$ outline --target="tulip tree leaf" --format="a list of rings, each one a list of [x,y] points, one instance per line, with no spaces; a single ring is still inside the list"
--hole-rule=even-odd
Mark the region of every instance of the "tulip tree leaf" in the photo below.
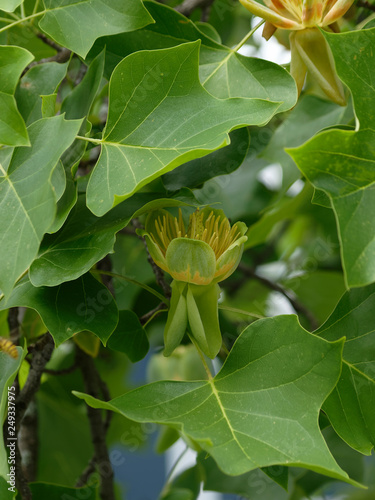
[[[0,272],[0,287],[4,294],[8,294],[21,274],[25,272],[36,255],[44,233],[48,230],[54,218],[56,200],[51,182],[52,173],[61,155],[72,143],[80,127],[80,121],[66,121],[62,115],[50,118],[42,119],[30,125],[28,130],[31,143],[31,147],[27,148],[21,147],[15,149],[7,171],[0,165],[0,245],[1,249]]]
[[[343,364],[341,376],[337,385],[326,401],[323,407],[337,433],[352,447],[362,453],[370,455],[375,443],[375,330],[373,318],[375,305],[375,285],[349,291],[342,297],[335,310],[325,323],[314,333],[330,341],[338,340],[345,331],[346,339],[343,354]]]
[[[14,392],[8,391],[8,387],[12,385],[20,367],[25,354],[23,356],[23,350],[21,347],[17,347],[18,357],[19,358],[15,359],[4,352],[0,350],[0,365],[1,369],[0,388],[0,421],[3,423],[8,406],[8,401],[15,402],[8,395],[8,393],[14,395]],[[6,475],[10,471],[7,462],[7,455],[6,450],[2,445],[0,448],[0,476],[8,479]],[[3,441],[3,427],[1,424],[0,431],[0,437],[2,443]]]
[[[2,0],[0,7],[1,7],[1,10],[8,12],[13,12],[19,5],[23,3],[23,0]]]
[[[56,287],[34,287],[26,276],[19,282],[14,289],[6,304],[0,303],[0,310],[12,307],[26,307],[31,308],[38,312],[54,339],[56,347],[77,333],[87,330],[95,334],[105,344],[117,325],[118,319],[118,310],[113,298],[107,288],[99,282],[89,273],[75,280],[66,282]]]
[[[66,74],[68,63],[62,64],[54,62],[39,64],[30,68],[22,78],[15,94],[19,109],[21,114],[28,125],[42,117],[42,96],[46,96],[53,95],[57,90],[59,85]]]
[[[85,486],[82,488],[74,488],[41,482],[31,483],[30,487],[32,498],[36,498],[39,500],[50,500],[54,498],[57,499],[68,500],[81,498],[87,500],[95,500],[98,498],[97,485],[94,480],[94,484],[90,483],[90,486]]]
[[[75,393],[93,407],[112,409],[135,421],[163,423],[179,429],[198,442],[202,448],[211,454],[224,473],[231,475],[239,475],[254,469],[277,464],[304,467],[344,481],[351,482],[346,473],[337,465],[329,451],[318,426],[318,417],[321,406],[336,384],[340,374],[343,341],[329,343],[305,331],[294,316],[279,316],[258,321],[248,327],[237,340],[218,375],[210,381],[184,382],[161,381],[144,386],[106,403],[80,393]]]
[[[255,99],[216,99],[203,89],[198,80],[198,60],[199,42],[194,42],[163,50],[141,51],[130,55],[117,66],[111,78],[109,93],[109,111],[107,123],[103,134],[101,155],[91,176],[87,190],[88,207],[97,215],[102,215],[147,183],[187,161],[204,155],[228,144],[229,140],[228,133],[233,129],[252,124],[260,125],[266,123],[278,109],[279,103]]]
[[[296,102],[297,97],[295,84],[289,73],[277,64],[257,58],[246,57],[215,41],[202,30],[201,25],[197,25],[170,7],[159,3],[146,1],[145,5],[156,23],[150,24],[141,30],[103,38],[97,41],[93,49],[93,54],[105,46],[107,51],[106,66],[106,73],[108,78],[115,67],[123,58],[136,51],[145,50],[168,48],[187,42],[201,40],[199,70],[201,84],[213,95],[220,98],[238,97],[267,99],[273,101],[283,101],[278,111],[284,111],[291,108]]]
[[[18,110],[14,96],[18,80],[23,70],[33,59],[33,55],[28,51],[20,47],[12,46],[0,46],[0,144],[11,146],[26,146],[30,144],[26,126]]]
[[[336,61],[337,71],[340,77],[349,87],[353,96],[354,106],[360,127],[358,131],[335,130],[323,132],[298,148],[288,151],[300,169],[316,188],[324,192],[329,197],[336,216],[341,247],[342,262],[347,285],[351,287],[367,285],[375,281],[375,221],[373,215],[375,207],[375,113],[370,101],[375,100],[375,90],[373,83],[375,76],[375,54],[373,49],[375,42],[375,29],[371,29],[336,35],[326,35]]]
[[[217,150],[203,158],[199,158],[186,163],[163,176],[163,184],[168,190],[175,191],[184,187],[195,188],[212,178],[221,175],[227,175],[239,168],[243,162],[247,154],[250,142],[250,136],[247,128],[241,128],[230,133],[230,143],[227,147]]]
[[[96,217],[86,208],[85,196],[80,196],[63,227],[58,232],[51,235],[46,235],[41,244],[39,255],[30,266],[30,279],[34,286],[55,286],[68,280],[76,279],[91,269],[94,264],[113,251],[116,233],[128,224],[131,219],[157,207],[176,206],[182,206],[187,204],[175,199],[160,199],[157,194],[145,193],[138,193],[132,197],[114,208],[103,217]]]
[[[135,30],[153,22],[152,18],[145,8],[140,0],[98,0],[50,0],[44,0],[46,11],[39,24],[43,31],[58,43],[81,56],[85,57],[97,37]]]
[[[109,348],[126,354],[133,363],[139,361],[145,357],[149,349],[149,342],[146,333],[141,324],[137,316],[133,311],[127,310],[119,311],[119,321],[115,330],[112,334],[107,344]]]

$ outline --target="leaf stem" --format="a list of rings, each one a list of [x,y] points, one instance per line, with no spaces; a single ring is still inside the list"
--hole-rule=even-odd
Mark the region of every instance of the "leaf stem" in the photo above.
[[[175,461],[168,474],[166,478],[166,481],[160,496],[163,496],[168,490],[168,485],[175,470],[178,465],[189,449],[189,446],[186,445],[185,449],[182,451]]]
[[[97,145],[102,143],[102,140],[98,139],[95,139],[82,136],[77,135],[76,138],[77,139],[83,140],[89,142],[93,142],[91,143],[97,144]]]
[[[0,29],[0,33],[7,30],[8,29],[13,27],[14,26],[22,23],[29,20],[42,15],[48,11],[44,10],[43,11],[36,13],[30,15],[23,18],[18,19],[18,20],[13,22],[7,26],[4,27]]]
[[[146,328],[149,323],[157,316],[161,313],[164,312],[168,312],[168,309],[164,308],[163,309],[159,309],[153,313],[149,319],[143,324],[143,328]]]
[[[26,16],[25,15],[25,10],[23,2],[22,2],[20,6],[21,17],[23,20]]]
[[[126,276],[115,273],[108,271],[91,269],[93,270],[89,271],[93,274],[104,275],[110,276],[115,278],[122,279],[140,287],[144,289],[158,298],[164,303],[168,303],[168,300],[161,294],[152,288],[147,285]]]
[[[235,308],[228,306],[222,305],[218,305],[219,309],[229,311],[227,312],[231,312],[245,315],[259,319],[263,319],[265,317],[254,313],[251,313],[247,311]]]
[[[247,41],[265,22],[265,20],[261,20],[249,33],[248,32],[245,36],[234,48],[233,51],[236,52],[244,45]]]
[[[205,370],[208,377],[208,380],[212,380],[213,378],[209,367],[204,356],[203,352],[201,351],[192,335],[188,329],[188,335],[191,341],[194,345],[197,350],[197,351],[202,362]]]

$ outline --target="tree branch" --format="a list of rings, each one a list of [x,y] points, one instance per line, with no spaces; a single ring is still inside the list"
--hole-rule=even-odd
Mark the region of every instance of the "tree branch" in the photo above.
[[[182,4],[176,7],[176,10],[182,14],[187,17],[189,17],[195,9],[200,8],[204,9],[211,6],[214,1],[215,0],[185,0]]]
[[[104,422],[102,417],[101,411],[86,405],[94,450],[94,454],[85,470],[77,481],[76,486],[79,487],[87,483],[90,476],[97,468],[101,478],[100,491],[101,500],[115,500],[113,477],[114,476],[109,457],[106,441],[106,431],[108,430],[110,418],[107,411],[107,416]],[[100,396],[98,388],[102,391],[104,399],[108,400],[110,398],[108,388],[100,377],[94,363],[93,359],[76,346],[78,362],[82,373],[85,389],[87,393],[96,398]]]
[[[358,0],[356,5],[358,6],[356,7],[361,7],[371,11],[374,11],[375,13],[375,5],[370,3],[369,1],[365,0]]]
[[[292,292],[285,289],[277,283],[272,282],[272,281],[257,274],[254,270],[242,263],[237,268],[246,276],[255,279],[264,285],[268,288],[281,294],[288,299],[288,300],[297,313],[302,314],[308,321],[310,325],[311,330],[315,330],[319,326],[317,320],[310,310],[305,307],[299,300],[292,295]]]
[[[71,55],[71,51],[65,48],[61,48],[63,49],[60,51],[55,55],[48,58],[44,58],[37,61],[35,61],[29,64],[23,71],[21,76],[23,76],[28,70],[37,65],[38,65],[51,62],[64,63],[68,61]]]

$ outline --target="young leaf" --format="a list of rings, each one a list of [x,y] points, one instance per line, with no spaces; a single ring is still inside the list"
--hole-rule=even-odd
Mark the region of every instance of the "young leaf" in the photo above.
[[[23,70],[33,59],[33,55],[23,48],[14,46],[0,46],[0,144],[11,146],[27,146],[30,144],[28,135],[25,124],[18,110],[14,96],[18,80]]]
[[[0,310],[12,307],[28,307],[37,311],[54,339],[56,347],[76,333],[87,330],[95,334],[105,344],[117,325],[118,319],[118,311],[114,300],[108,289],[89,274],[87,274],[76,280],[64,283],[56,287],[34,287],[26,277],[21,280],[14,289],[6,304],[0,303]]]
[[[237,340],[222,369],[215,378],[207,382],[177,382],[163,381],[144,386],[106,403],[80,393],[75,393],[93,407],[112,409],[136,421],[164,423],[181,430],[200,444],[202,448],[211,454],[224,473],[231,475],[239,475],[254,469],[277,464],[304,467],[337,479],[353,483],[342,469],[337,465],[329,451],[318,426],[318,417],[321,406],[337,382],[341,368],[342,341],[329,343],[305,331],[299,324],[295,316],[279,316],[257,321],[248,327]]]
[[[145,184],[189,160],[200,157],[229,143],[228,132],[246,125],[260,125],[266,123],[274,114],[281,104],[257,99],[216,99],[201,87],[198,77],[198,59],[199,43],[188,43],[170,49],[138,52],[127,57],[116,68],[110,80],[108,120],[103,134],[101,155],[91,176],[87,190],[87,206],[97,215],[103,215],[115,205],[127,198]]]
[[[106,0],[64,0],[63,4],[60,0],[43,0],[46,8],[44,15],[39,24],[43,31],[59,44],[71,50],[84,58],[97,38],[101,36],[136,30],[154,21],[143,5],[141,0]]]
[[[26,271],[32,261],[36,257],[41,239],[53,221],[56,201],[51,182],[51,175],[61,155],[73,141],[80,127],[80,121],[66,121],[62,115],[50,118],[42,119],[29,126],[29,132],[31,147],[27,148],[22,147],[15,149],[7,171],[0,165],[0,243],[2,255],[0,263],[0,288],[6,296],[10,292],[19,276]]]
[[[336,431],[350,446],[364,454],[370,455],[375,443],[375,421],[374,417],[375,399],[375,335],[373,317],[375,305],[375,284],[367,287],[349,291],[342,297],[335,310],[325,323],[315,333],[331,342],[345,335],[346,339],[344,347],[342,372],[338,384],[325,402],[323,407]]]

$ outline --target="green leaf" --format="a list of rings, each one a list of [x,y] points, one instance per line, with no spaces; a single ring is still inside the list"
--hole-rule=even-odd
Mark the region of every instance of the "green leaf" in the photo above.
[[[9,487],[10,489],[10,485],[6,480],[6,479],[1,476],[0,477],[0,493],[2,500],[14,500],[15,498],[16,493],[16,489],[14,493],[13,492],[8,490]],[[9,477],[6,478],[9,479]]]
[[[56,287],[34,287],[26,277],[19,282],[13,291],[6,304],[0,303],[0,310],[10,307],[28,307],[37,311],[53,337],[57,347],[76,333],[87,330],[95,334],[105,344],[117,325],[118,319],[118,312],[115,302],[107,288],[90,275],[87,274],[74,281],[69,281]]]
[[[118,324],[107,343],[107,346],[113,350],[125,353],[133,363],[139,361],[145,357],[149,349],[149,343],[148,338],[136,314],[132,311],[128,310],[119,311],[119,319]]]
[[[53,62],[36,65],[29,69],[22,78],[16,91],[15,95],[20,112],[28,126],[33,122],[42,118],[42,96],[46,96],[55,94],[62,80],[66,74],[68,63],[60,64]]]
[[[163,176],[163,183],[166,188],[171,191],[175,191],[184,187],[195,188],[212,178],[221,175],[227,175],[239,168],[245,159],[250,143],[250,136],[247,128],[241,128],[230,133],[230,144],[226,147],[218,150],[204,157],[193,160],[184,164]]]
[[[140,0],[128,0],[124,2],[120,0],[63,0],[44,0],[46,11],[39,24],[43,31],[58,43],[84,58],[97,38],[101,36],[136,30],[154,21]]]
[[[323,191],[329,198],[336,216],[341,248],[342,261],[347,285],[351,287],[367,285],[375,281],[375,265],[373,257],[375,249],[375,226],[372,214],[375,207],[375,151],[373,145],[375,141],[375,116],[371,103],[375,98],[375,90],[372,83],[375,77],[375,55],[373,49],[375,41],[375,29],[371,29],[336,35],[325,35],[334,55],[339,76],[349,87],[353,96],[354,106],[360,126],[359,131],[334,130],[321,133],[301,147],[288,151],[306,177],[313,183],[316,188]]]
[[[256,469],[238,476],[229,476],[223,473],[212,458],[207,456],[204,452],[198,456],[198,468],[202,470],[201,474],[204,479],[204,484],[203,489],[206,491],[215,491],[223,493],[232,493],[238,495],[242,498],[269,500],[286,500],[288,497],[287,493],[261,469]],[[286,474],[286,481],[288,478],[288,469],[281,466],[274,466],[265,470],[272,470],[275,476],[281,477]]]
[[[98,91],[103,75],[105,55],[104,49],[90,64],[83,79],[67,96],[64,100],[61,107],[61,113],[66,113],[66,119],[74,119],[83,118],[87,116]]]
[[[275,464],[304,467],[347,482],[352,482],[344,471],[336,464],[319,430],[318,417],[321,406],[334,387],[340,374],[343,342],[328,343],[304,330],[299,324],[295,316],[279,316],[257,321],[248,327],[237,340],[219,374],[209,382],[157,382],[137,389],[106,403],[80,393],[74,393],[93,407],[111,409],[136,421],[164,423],[181,430],[200,444],[202,448],[211,454],[222,471],[230,475],[239,475],[259,467],[270,466]]]
[[[94,264],[113,251],[116,232],[126,226],[132,217],[138,216],[159,206],[176,206],[187,205],[177,200],[160,199],[157,194],[145,193],[140,193],[135,195],[130,199],[116,207],[103,217],[96,217],[87,209],[84,196],[80,196],[78,201],[61,230],[53,235],[46,235],[42,242],[39,255],[30,266],[30,280],[36,286],[54,286],[69,280],[75,279],[91,269]]]
[[[229,143],[228,131],[249,124],[261,125],[267,122],[278,109],[279,104],[257,99],[239,99],[219,100],[207,93],[200,84],[198,78],[198,57],[199,43],[189,43],[170,49],[138,52],[127,57],[116,68],[110,80],[108,120],[103,134],[101,155],[91,176],[87,190],[87,206],[97,215],[103,215],[114,205],[127,198],[145,184],[189,160],[200,157]]]
[[[47,95],[43,95],[41,96],[42,102],[41,110],[43,118],[47,118],[52,117],[56,114],[56,102],[57,94],[55,93],[53,94]]]
[[[98,497],[96,480],[93,485],[90,481],[90,486],[86,486],[82,488],[71,488],[63,486],[41,482],[31,483],[30,486],[32,497],[39,500],[49,500],[56,499],[69,500],[81,498],[87,500],[96,500]],[[21,500],[19,493],[16,498],[17,500]]]
[[[93,54],[105,46],[107,50],[106,71],[108,78],[117,64],[125,57],[134,52],[141,50],[146,50],[168,48],[187,42],[201,40],[199,73],[201,84],[214,96],[220,98],[238,97],[247,98],[259,98],[274,101],[283,101],[278,112],[290,109],[296,102],[297,97],[295,83],[287,71],[275,64],[258,58],[252,58],[246,57],[223,45],[214,40],[212,36],[207,35],[206,29],[202,28],[202,24],[197,25],[168,6],[159,3],[147,1],[145,5],[156,23],[150,24],[141,30],[104,38],[98,41],[94,47]],[[210,27],[211,33],[214,28]]]
[[[375,443],[375,421],[374,417],[375,399],[375,334],[373,318],[375,303],[375,285],[349,291],[342,297],[335,310],[323,326],[314,333],[330,341],[336,340],[345,334],[346,338],[343,355],[343,366],[341,376],[337,385],[325,403],[323,409],[327,414],[335,430],[350,446],[364,454],[370,455]]]
[[[79,129],[80,121],[65,121],[62,115],[40,120],[29,127],[29,133],[31,144],[30,148],[17,148],[14,152],[7,173],[0,164],[0,227],[2,256],[0,264],[0,288],[6,296],[10,292],[19,276],[25,272],[37,254],[40,242],[44,234],[49,228],[54,219],[55,207],[55,197],[51,183],[51,176],[61,154],[72,143]]]
[[[1,398],[0,403],[0,422],[3,424],[4,418],[8,411],[8,399],[10,403],[14,403],[15,399],[10,396],[8,398],[8,394],[14,396],[16,391],[8,391],[8,387],[11,387],[20,367],[24,357],[26,354],[21,347],[17,347],[18,357],[19,358],[15,359],[6,353],[0,350],[0,364],[1,368],[0,389],[0,394]],[[7,476],[9,469],[7,461],[7,457],[6,448],[2,445],[0,447],[0,476],[8,479]],[[1,443],[3,443],[3,425],[0,425],[0,437]]]
[[[14,96],[18,80],[23,70],[33,59],[33,55],[28,51],[20,47],[8,46],[0,46],[0,144],[11,146],[26,146],[30,145],[29,139],[25,124],[18,110]]]
[[[304,95],[299,99],[297,104],[276,129],[264,151],[261,153],[261,157],[266,159],[270,163],[281,164],[283,171],[283,186],[286,190],[300,175],[293,161],[285,151],[285,148],[290,148],[299,146],[309,139],[324,128],[347,122],[351,117],[351,111],[330,101],[324,100],[312,95]]]
[[[0,7],[1,7],[1,10],[8,12],[13,12],[19,5],[23,3],[23,0],[2,0]]]

